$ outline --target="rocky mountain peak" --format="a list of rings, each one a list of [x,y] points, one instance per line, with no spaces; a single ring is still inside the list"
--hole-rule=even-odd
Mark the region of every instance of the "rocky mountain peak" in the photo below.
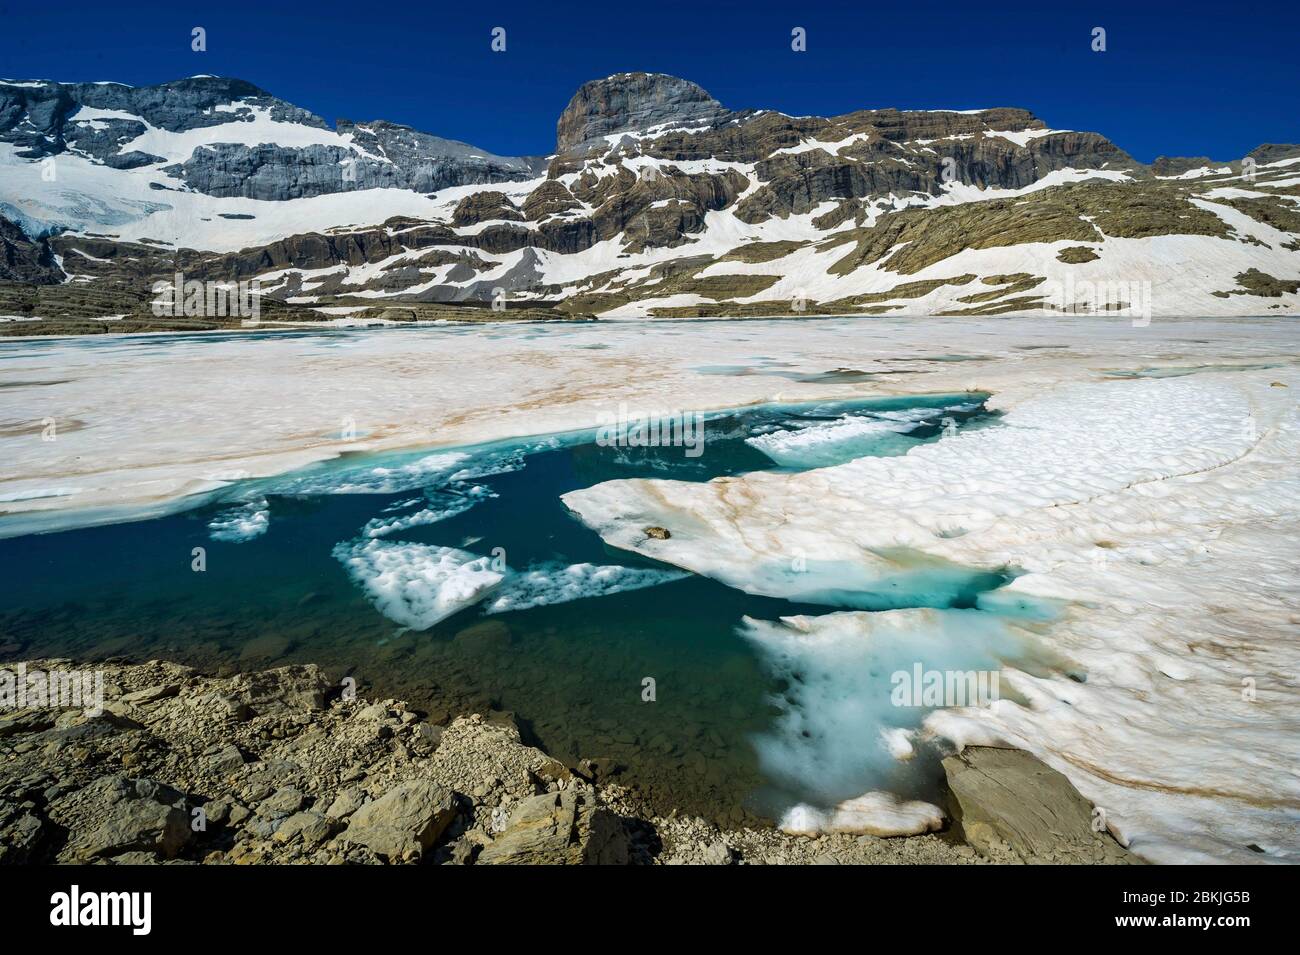
[[[40,158],[63,152],[73,143],[80,152],[120,167],[138,166],[153,158],[137,153],[126,158],[118,154],[117,146],[143,133],[148,125],[171,133],[220,126],[228,122],[249,119],[253,108],[264,109],[275,120],[325,129],[325,121],[312,113],[276,98],[252,83],[234,78],[197,76],[151,86],[135,87],[112,82],[76,83],[0,80],[0,141],[20,147],[21,158]],[[98,118],[83,122],[85,109],[94,111]]]
[[[558,120],[558,155],[508,157],[388,121],[326,121],[243,80],[197,76],[151,87],[0,80],[0,217],[0,284],[22,284],[21,302],[0,289],[0,316],[64,308],[36,289],[74,289],[68,320],[132,312],[157,275],[174,275],[177,245],[186,256],[185,271],[216,278],[268,275],[268,295],[285,306],[357,309],[383,320],[391,303],[485,302],[503,288],[519,301],[556,302],[580,314],[681,317],[788,314],[800,293],[826,314],[882,314],[899,310],[972,315],[1052,308],[1051,290],[1074,274],[1133,282],[1134,240],[1149,244],[1152,256],[1191,256],[1197,278],[1178,291],[1177,306],[1213,313],[1295,308],[1300,221],[1289,187],[1300,145],[1265,144],[1240,161],[1166,157],[1148,169],[1096,132],[1053,128],[1024,109],[863,109],[828,117],[725,107],[700,86],[677,77],[640,72],[619,74],[583,84]],[[57,178],[45,178],[43,161],[58,155]]]
[[[714,125],[731,117],[732,113],[695,83],[665,74],[636,72],[618,74],[586,83],[579,89],[561,115],[557,125],[557,152],[562,153],[581,148],[607,135],[623,132],[639,131],[665,124],[694,126]]]

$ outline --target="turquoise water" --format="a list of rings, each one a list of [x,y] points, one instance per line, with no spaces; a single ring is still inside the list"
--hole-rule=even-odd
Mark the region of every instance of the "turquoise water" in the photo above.
[[[634,448],[601,446],[590,432],[400,454],[352,456],[273,479],[243,482],[202,506],[163,518],[0,540],[0,569],[7,583],[0,605],[0,657],[170,658],[224,673],[291,662],[320,662],[334,680],[354,676],[363,692],[407,698],[438,720],[468,709],[510,711],[531,740],[568,762],[588,758],[665,810],[675,806],[732,824],[770,818],[796,800],[828,804],[882,784],[918,796],[934,789],[923,764],[903,767],[882,756],[877,738],[881,721],[915,726],[923,712],[883,712],[878,692],[895,666],[991,666],[1013,650],[975,609],[962,640],[938,633],[798,660],[764,648],[742,624],[742,617],[768,622],[792,614],[824,614],[844,605],[873,610],[901,606],[972,607],[1009,576],[944,568],[909,590],[856,591],[805,604],[747,595],[706,578],[682,574],[654,585],[601,595],[586,579],[562,592],[546,589],[572,564],[668,571],[635,555],[611,549],[566,510],[559,495],[617,477],[659,477],[695,481],[761,469],[827,466],[867,454],[900,454],[953,428],[997,426],[977,394],[756,407],[708,417],[703,454],[690,458],[681,447]],[[525,573],[558,602],[493,613],[489,602],[464,607],[422,630],[364,590],[335,554],[369,540],[400,555],[418,549],[455,548]],[[192,570],[194,548],[205,550],[206,570]],[[641,698],[646,676],[656,683],[656,701]]]

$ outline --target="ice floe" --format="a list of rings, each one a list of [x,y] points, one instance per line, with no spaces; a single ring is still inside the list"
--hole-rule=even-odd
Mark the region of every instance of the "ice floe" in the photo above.
[[[820,591],[837,592],[853,577],[857,587],[909,568],[915,554],[993,570],[1034,557],[1011,546],[997,551],[980,545],[984,533],[1010,519],[1103,497],[1137,485],[1218,467],[1244,454],[1252,446],[1250,406],[1243,393],[1221,382],[1189,383],[1182,381],[1141,381],[1078,386],[1012,408],[999,427],[961,432],[898,457],[870,457],[797,475],[762,472],[700,484],[639,479],[610,482],[564,495],[564,502],[611,544],[712,576],[751,592],[813,600]],[[647,523],[670,528],[672,539],[648,539],[641,531]]]
[[[479,601],[499,585],[505,576],[504,571],[493,569],[493,559],[454,548],[371,539],[358,542],[345,542],[336,546],[333,553],[379,611],[394,622],[418,631],[426,630],[441,620]]]
[[[846,462],[880,450],[882,439],[914,431],[925,419],[939,417],[933,409],[919,408],[905,411],[881,413],[875,416],[846,415],[831,421],[793,429],[778,430],[748,438],[746,443],[762,452],[780,466],[792,468],[824,467]]]
[[[654,586],[684,578],[689,575],[682,571],[582,563],[568,565],[553,563],[510,574],[486,604],[486,613],[501,613],[607,595]]]
[[[426,506],[408,513],[373,518],[362,528],[362,535],[371,538],[379,538],[420,526],[430,525],[465,512],[482,500],[495,496],[489,489],[480,485],[472,485],[466,488],[430,489],[427,493]]]
[[[276,487],[277,493],[310,494],[330,493],[337,494],[392,494],[415,490],[434,483],[441,479],[449,479],[452,474],[466,466],[473,458],[467,451],[446,451],[422,456],[399,464],[385,465],[368,464],[343,468],[325,468],[316,472],[288,479]]]
[[[264,534],[269,526],[269,505],[265,498],[257,498],[219,512],[208,524],[210,536],[215,541],[234,543],[247,542]]]

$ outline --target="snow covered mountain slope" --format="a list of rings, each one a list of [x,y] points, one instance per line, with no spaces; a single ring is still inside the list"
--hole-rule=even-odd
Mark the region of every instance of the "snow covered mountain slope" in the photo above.
[[[201,76],[153,87],[0,80],[0,217],[6,220],[0,282],[64,284],[106,296],[104,308],[132,311],[153,282],[176,272],[207,280],[258,280],[263,292],[311,317],[421,318],[433,303],[482,303],[496,298],[604,317],[841,314],[987,314],[1065,312],[1214,315],[1288,313],[1300,308],[1300,146],[1266,145],[1232,162],[1162,157],[1147,168],[1097,133],[1052,129],[1024,110],[923,111],[865,110],[835,117],[792,117],[766,110],[730,110],[688,80],[631,72],[584,84],[559,118],[555,153],[545,159],[501,156],[387,122],[327,122],[244,81]],[[0,291],[0,312],[43,318],[40,298]]]

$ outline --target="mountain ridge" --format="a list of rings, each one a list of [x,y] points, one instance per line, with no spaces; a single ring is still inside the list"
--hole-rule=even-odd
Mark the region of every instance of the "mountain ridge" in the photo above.
[[[236,77],[197,75],[140,87],[113,81],[65,82],[40,79],[0,79],[0,142],[19,142],[8,134],[20,109],[45,119],[44,126],[33,124],[36,131],[45,130],[23,158],[40,158],[51,154],[58,138],[50,119],[71,117],[79,106],[99,107],[123,102],[140,107],[140,115],[165,128],[184,129],[222,123],[209,113],[184,113],[181,122],[170,126],[163,117],[173,115],[173,108],[158,109],[174,93],[188,93],[183,102],[207,110],[243,99],[266,100],[295,117],[294,121],[328,130],[331,126],[323,117],[281,99],[253,83]],[[586,144],[583,136],[574,137],[573,126],[583,102],[641,79],[667,81],[667,86],[691,91],[681,96],[682,103],[694,98],[708,107],[700,115],[690,110],[664,113],[666,119],[686,120],[747,117],[777,111],[751,108],[736,110],[724,106],[697,84],[668,74],[629,72],[588,81],[577,90],[557,121],[557,134],[553,152],[545,155],[507,157],[459,140],[439,136],[405,123],[378,118],[360,123],[341,117],[334,122],[334,130],[379,126],[413,132],[490,157],[536,161]],[[833,121],[864,112],[973,115],[988,113],[1021,113],[1032,122],[1043,122],[1031,111],[1009,106],[976,109],[901,109],[894,107],[878,107],[825,117]],[[1146,167],[1194,162],[1222,166],[1232,160],[1160,155]],[[639,124],[612,125],[606,132],[636,131],[655,124],[646,122]],[[1263,143],[1245,155],[1249,156],[1270,148],[1294,150],[1296,145]],[[33,94],[22,95],[22,90],[39,90],[47,95],[38,98],[35,110],[20,101],[33,98]],[[653,105],[632,106],[631,112],[652,115]],[[808,119],[821,117],[799,117],[776,113],[791,119]]]
[[[1263,144],[1244,159],[1220,164],[1202,157],[1162,157],[1147,167],[1097,132],[1053,129],[1027,110],[860,110],[827,118],[727,107],[688,79],[634,71],[583,83],[558,116],[555,151],[548,156],[506,157],[390,121],[326,121],[244,80],[198,76],[150,87],[0,80],[0,216],[22,229],[22,241],[8,230],[0,279],[50,284],[52,257],[63,284],[134,289],[180,262],[203,275],[260,278],[268,294],[317,316],[383,318],[385,306],[484,301],[503,295],[516,304],[548,302],[563,310],[620,316],[919,312],[979,314],[1078,308],[1055,291],[1067,281],[1150,284],[1157,311],[1295,308],[1300,202],[1289,166],[1300,157],[1297,145]],[[1255,271],[1270,281],[1240,280]]]

